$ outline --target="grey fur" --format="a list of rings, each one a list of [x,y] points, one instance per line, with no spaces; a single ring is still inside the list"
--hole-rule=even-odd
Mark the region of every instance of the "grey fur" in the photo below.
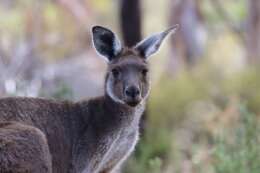
[[[38,98],[30,98],[12,97],[0,99],[0,172],[3,173],[112,173],[118,173],[122,164],[134,149],[139,137],[139,122],[144,109],[150,86],[148,69],[148,65],[144,57],[141,56],[139,52],[134,49],[124,49],[116,56],[112,58],[108,64],[107,73],[105,83],[106,88],[104,96],[84,101],[73,103],[73,102],[49,100]],[[128,88],[134,88],[131,92]]]

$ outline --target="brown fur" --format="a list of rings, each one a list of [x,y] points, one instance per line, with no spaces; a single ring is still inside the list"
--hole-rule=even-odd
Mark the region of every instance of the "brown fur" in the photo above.
[[[38,129],[34,127],[25,125],[19,123],[11,122],[7,122],[5,123],[1,123],[0,134],[0,172],[7,173],[19,173],[42,172],[51,172],[51,158],[45,135]]]

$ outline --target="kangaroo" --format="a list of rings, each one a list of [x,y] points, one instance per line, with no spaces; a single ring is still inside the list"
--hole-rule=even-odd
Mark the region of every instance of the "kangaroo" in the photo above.
[[[139,137],[139,124],[140,118],[145,108],[146,100],[149,94],[150,84],[148,58],[156,52],[167,35],[176,31],[177,26],[172,27],[163,32],[151,36],[138,43],[134,47],[130,48],[123,47],[116,35],[110,30],[104,27],[98,26],[93,26],[92,31],[93,43],[97,53],[106,59],[108,65],[105,80],[104,95],[93,99],[76,102],[50,100],[39,98],[9,97],[0,99],[0,172],[5,173],[116,173],[120,172],[121,166],[134,149]]]

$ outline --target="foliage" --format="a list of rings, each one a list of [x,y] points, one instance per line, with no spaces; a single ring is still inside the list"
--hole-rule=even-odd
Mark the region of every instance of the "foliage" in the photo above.
[[[225,130],[221,135],[216,138],[215,148],[213,153],[215,160],[214,166],[217,173],[235,173],[233,172],[242,173],[259,173],[260,167],[260,159],[259,155],[260,151],[260,135],[259,137],[260,130],[259,121],[255,114],[248,112],[247,108],[243,104],[240,108],[240,118],[238,126],[234,129],[230,131]]]

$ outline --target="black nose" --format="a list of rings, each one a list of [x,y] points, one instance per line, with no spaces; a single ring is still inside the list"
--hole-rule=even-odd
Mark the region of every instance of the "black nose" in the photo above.
[[[126,96],[132,98],[133,99],[139,96],[140,95],[140,91],[137,87],[133,86],[129,87],[128,86],[125,90],[125,92]]]

